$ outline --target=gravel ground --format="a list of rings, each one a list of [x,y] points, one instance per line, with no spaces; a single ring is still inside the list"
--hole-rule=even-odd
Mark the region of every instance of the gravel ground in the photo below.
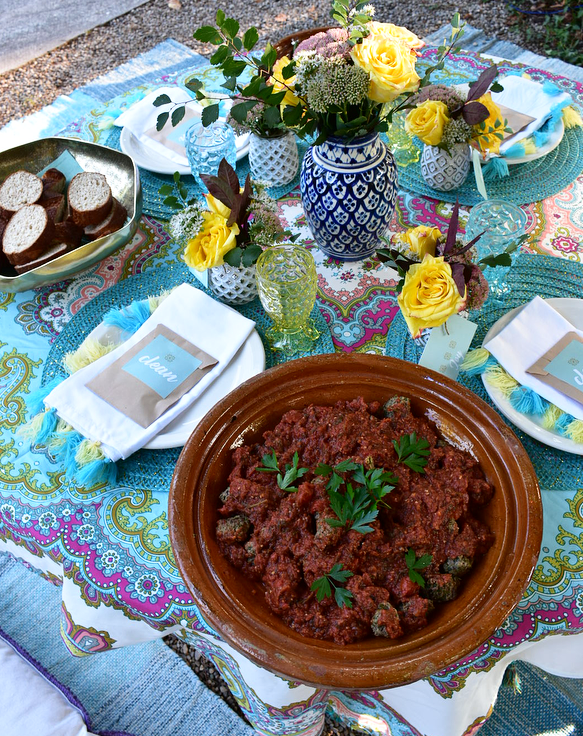
[[[205,0],[151,0],[136,9],[102,26],[96,28],[31,62],[0,77],[0,127],[11,120],[28,114],[48,104],[61,94],[66,94],[170,37],[203,53],[208,50],[192,38],[193,31],[200,25],[213,21],[215,9],[222,3]],[[376,18],[406,26],[421,36],[436,30],[451,19],[453,13],[459,10],[463,18],[472,25],[486,30],[489,35],[515,42],[537,53],[543,53],[535,41],[524,38],[501,0],[466,0],[462,5],[456,0],[407,0],[376,0]],[[330,0],[231,0],[221,4],[246,28],[254,24],[259,28],[261,39],[274,41],[296,30],[329,24]]]
[[[102,26],[96,28],[31,62],[0,77],[0,127],[12,120],[27,115],[49,104],[60,95],[67,94],[170,37],[202,53],[209,50],[192,39],[195,27],[214,21],[214,11],[221,3],[192,0],[151,0],[144,5]],[[405,2],[394,0],[374,0],[377,19],[406,26],[421,36],[431,33],[449,21],[457,10],[469,24],[486,30],[489,35],[517,43],[536,53],[543,53],[542,48],[524,37],[501,0],[466,0],[462,8],[456,0],[411,0]],[[221,5],[246,28],[254,24],[259,28],[262,41],[275,41],[292,32],[329,23],[330,0],[231,0]],[[164,639],[195,672],[203,682],[241,715],[239,708],[216,668],[198,652],[172,635]],[[350,736],[351,730],[327,720],[324,736]]]

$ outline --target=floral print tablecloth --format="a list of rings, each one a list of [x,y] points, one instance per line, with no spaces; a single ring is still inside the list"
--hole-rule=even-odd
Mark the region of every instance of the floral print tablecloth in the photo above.
[[[499,631],[464,660],[413,685],[380,692],[354,693],[327,692],[284,680],[256,667],[222,641],[203,619],[179,576],[169,543],[166,490],[153,483],[102,485],[84,489],[66,480],[64,472],[41,446],[28,450],[16,431],[25,420],[27,395],[38,386],[49,351],[65,325],[95,296],[113,285],[177,260],[176,249],[159,222],[145,215],[131,244],[71,280],[20,294],[0,293],[0,549],[17,557],[62,587],[61,635],[73,655],[82,656],[176,632],[214,660],[247,717],[259,733],[316,736],[321,730],[326,709],[331,707],[342,719],[374,734],[453,736],[474,733],[489,713],[508,662],[524,658],[554,673],[583,677],[583,488],[544,493],[544,543],[535,575],[518,607]],[[281,215],[290,227],[298,230],[315,256],[318,270],[318,303],[338,351],[384,352],[387,332],[396,313],[395,274],[374,259],[344,265],[323,256],[311,242],[297,189],[279,199]],[[526,250],[583,261],[583,175],[560,194],[524,207],[528,217]],[[401,191],[392,223],[392,230],[428,223],[446,229],[452,205]],[[70,127],[65,133],[98,140],[106,131],[99,128],[102,110]],[[583,87],[567,80],[556,80],[571,91],[580,105],[583,101]],[[459,69],[472,69],[485,63],[468,54],[458,61]],[[462,225],[469,211],[462,209]]]

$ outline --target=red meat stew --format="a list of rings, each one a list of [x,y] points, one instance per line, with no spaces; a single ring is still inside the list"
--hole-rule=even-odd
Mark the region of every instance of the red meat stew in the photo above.
[[[395,397],[381,407],[380,402],[366,403],[362,398],[287,412],[273,431],[264,432],[264,443],[235,449],[229,488],[222,494],[216,533],[220,550],[234,566],[252,579],[263,582],[267,604],[293,629],[302,635],[347,644],[373,635],[397,638],[426,626],[435,604],[455,599],[462,580],[474,563],[494,542],[490,530],[473,513],[492,498],[493,490],[473,456],[444,442],[427,419],[413,415],[407,398]]]

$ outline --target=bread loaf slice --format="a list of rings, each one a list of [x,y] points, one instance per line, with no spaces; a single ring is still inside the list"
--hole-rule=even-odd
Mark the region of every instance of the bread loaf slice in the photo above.
[[[2,244],[2,248],[9,261],[14,265],[26,263],[37,258],[49,247],[54,236],[55,226],[42,206],[37,204],[31,204],[23,207],[12,216],[5,229]]]
[[[66,177],[61,171],[55,168],[50,168],[42,175],[42,179],[44,196],[50,197],[55,195],[64,193],[66,184]]]
[[[41,179],[27,171],[19,170],[9,175],[0,187],[0,214],[9,219],[16,212],[24,206],[36,203],[40,198],[43,192],[43,185]]]
[[[81,243],[83,233],[82,229],[70,220],[55,223],[55,233],[54,238],[55,242],[59,242],[64,243],[71,249],[77,248]]]
[[[65,214],[65,198],[63,194],[56,194],[55,196],[47,197],[43,196],[39,201],[39,204],[45,208],[51,220],[56,223],[61,221]]]
[[[81,172],[72,179],[68,189],[68,200],[70,216],[77,225],[84,227],[100,224],[109,213],[112,206],[112,193],[104,175],[94,172]]]
[[[87,238],[94,240],[105,236],[117,231],[124,225],[127,215],[127,210],[117,199],[113,198],[113,204],[110,212],[106,218],[100,223],[94,226],[86,227],[84,231]]]
[[[17,273],[21,274],[34,269],[51,261],[67,252],[69,248],[66,243],[60,243],[56,242],[49,247],[42,255],[35,259],[24,264],[15,264],[14,267]]]

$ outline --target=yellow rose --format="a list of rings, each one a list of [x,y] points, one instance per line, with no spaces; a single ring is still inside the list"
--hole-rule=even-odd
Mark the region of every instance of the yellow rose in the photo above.
[[[227,228],[227,219],[223,216],[214,212],[206,211],[202,213],[203,224],[198,234],[188,241],[185,252],[185,261],[189,267],[201,271],[223,264],[223,255],[236,246],[236,237],[239,233],[239,227],[235,224]]]
[[[487,107],[490,116],[484,121],[485,128],[481,128],[482,124],[473,125],[473,136],[479,149],[483,152],[488,151],[492,153],[498,153],[502,139],[498,138],[495,133],[503,134],[506,126],[506,121],[503,116],[500,109],[492,99],[489,92],[476,100]]]
[[[355,44],[351,50],[351,57],[355,65],[359,66],[369,73],[370,81],[368,96],[371,100],[384,103],[394,101],[401,93],[415,91],[419,85],[420,79],[415,70],[415,64],[416,56],[406,44],[388,32],[383,23],[369,23],[370,34],[359,44]]]
[[[205,196],[209,210],[215,214],[220,215],[227,220],[229,219],[231,213],[231,209],[229,208],[208,192]]]
[[[410,111],[407,116],[405,122],[405,129],[410,136],[416,136],[420,138],[423,143],[434,146],[441,142],[445,125],[450,121],[447,105],[441,101],[427,100]]]
[[[286,106],[295,106],[301,103],[299,99],[289,88],[294,88],[296,79],[295,75],[287,79],[283,78],[283,69],[292,62],[287,56],[283,56],[275,62],[272,71],[272,78],[271,82],[275,92],[279,92],[287,90],[280,107],[282,114]]]
[[[422,48],[425,44],[425,42],[406,28],[392,24],[373,21],[370,23],[369,28],[374,28],[377,33],[383,32],[402,42],[404,45],[411,49],[417,49]]]
[[[397,240],[408,246],[410,250],[417,254],[422,260],[427,253],[434,257],[437,242],[441,235],[439,229],[422,225],[408,230],[396,236]]]
[[[442,325],[451,315],[460,311],[465,303],[465,296],[460,295],[453,279],[450,265],[444,261],[444,257],[434,257],[427,254],[421,263],[411,266],[407,272],[402,290],[398,297],[398,302],[409,329],[413,337],[418,337],[423,329]]]

